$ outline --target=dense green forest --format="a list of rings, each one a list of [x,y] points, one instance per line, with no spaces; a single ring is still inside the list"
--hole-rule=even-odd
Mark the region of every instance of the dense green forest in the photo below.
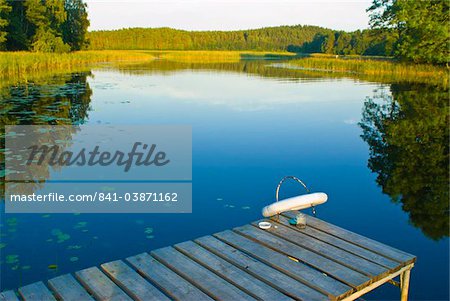
[[[269,51],[314,52],[319,52],[339,54],[392,55],[392,44],[379,30],[375,31],[367,30],[349,33],[342,31],[335,31],[321,27],[296,25],[297,26],[288,26],[270,27],[250,30],[228,31],[189,31],[166,28],[134,28],[109,31],[96,31],[88,33],[91,49],[127,49],[176,50],[260,50]]]
[[[367,10],[370,17],[370,29],[360,30],[352,32],[338,31],[321,27],[303,25],[270,27],[258,29],[231,31],[189,31],[166,28],[134,28],[115,30],[87,32],[89,24],[86,6],[82,0],[0,0],[0,50],[27,50],[45,52],[64,52],[86,48],[100,50],[235,50],[285,51],[308,53],[323,53],[339,55],[367,55],[392,56],[402,60],[423,63],[446,64],[449,60],[450,39],[449,28],[449,0],[417,1],[389,0],[373,0],[372,4]]]
[[[86,35],[89,24],[86,7],[86,4],[81,0],[25,0],[21,1],[11,0],[0,0],[0,50],[28,50],[42,52],[67,52],[71,50],[79,50],[88,46]]]

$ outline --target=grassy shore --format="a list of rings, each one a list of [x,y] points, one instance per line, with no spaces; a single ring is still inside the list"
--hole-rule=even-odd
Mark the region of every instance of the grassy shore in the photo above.
[[[237,62],[241,60],[262,59],[287,59],[295,57],[297,54],[286,52],[268,52],[246,51],[150,51],[149,53],[161,59],[179,62],[202,63]]]
[[[342,73],[348,74],[354,77],[359,75],[363,76],[378,77],[389,77],[399,79],[403,79],[406,81],[431,82],[435,82],[443,85],[448,86],[448,68],[440,66],[399,62],[385,58],[365,57],[360,57],[356,56],[346,57],[335,56],[316,54],[311,55],[289,61],[289,65],[303,70],[307,70],[323,72]]]
[[[386,82],[397,82],[402,80],[414,82],[435,83],[448,87],[448,68],[429,65],[422,65],[397,62],[389,58],[352,56],[339,56],[319,54],[305,55],[283,52],[230,51],[133,51],[129,50],[117,51],[96,51],[92,50],[61,54],[51,53],[11,52],[0,52],[0,79],[3,83],[25,81],[37,76],[41,77],[47,74],[88,70],[97,63],[112,63],[146,62],[156,59],[175,62],[208,64],[236,62],[243,60],[265,59],[270,60],[286,60],[286,66],[304,71],[327,73],[331,76],[358,78],[364,79],[371,78],[375,80],[382,79]]]
[[[0,78],[18,78],[27,77],[34,74],[51,72],[76,70],[80,68],[90,66],[96,63],[126,61],[144,61],[154,59],[154,57],[148,53],[133,51],[80,51],[71,53],[45,53],[23,52],[0,52]]]

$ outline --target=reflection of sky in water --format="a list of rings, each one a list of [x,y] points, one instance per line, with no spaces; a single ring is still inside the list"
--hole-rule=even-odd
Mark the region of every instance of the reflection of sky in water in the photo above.
[[[150,75],[136,76],[122,75],[120,80],[111,85],[114,89],[102,89],[96,92],[93,98],[112,104],[124,104],[124,100],[132,101],[131,107],[126,107],[125,110],[136,109],[144,109],[148,106],[151,106],[153,101],[164,102],[169,105],[181,101],[183,106],[192,104],[197,105],[219,105],[227,109],[231,109],[239,111],[247,111],[268,110],[281,105],[293,105],[297,106],[307,103],[318,103],[342,107],[349,103],[359,102],[372,92],[375,86],[368,84],[357,84],[352,80],[328,80],[299,83],[288,81],[280,81],[269,79],[251,77],[247,75],[234,73],[190,72],[185,71],[168,75]],[[95,78],[89,80],[93,87],[102,87],[110,81],[118,80],[115,73],[106,71],[97,71]],[[102,108],[101,112],[111,113],[118,110],[116,107]],[[176,114],[183,108],[172,108]],[[360,110],[353,116],[359,118]],[[104,118],[113,117],[107,114]],[[132,112],[133,116],[139,112]],[[353,91],[349,96],[349,90]]]
[[[375,175],[367,168],[368,146],[360,137],[361,131],[357,124],[360,120],[364,99],[381,86],[344,79],[328,79],[298,82],[252,76],[242,73],[203,71],[184,71],[161,74],[132,75],[111,71],[96,70],[88,81],[93,91],[87,124],[190,124],[193,128],[193,214],[187,215],[89,215],[12,216],[18,220],[13,228],[2,221],[3,238],[2,261],[5,255],[18,254],[22,265],[31,266],[31,270],[11,271],[12,264],[2,264],[2,273],[9,272],[6,286],[14,286],[95,265],[244,224],[260,218],[261,207],[274,200],[274,190],[281,177],[290,173],[303,179],[313,191],[323,191],[329,194],[329,203],[318,208],[319,217],[349,229],[417,255],[419,261],[412,274],[411,297],[428,300],[431,294],[440,299],[447,297],[448,269],[448,238],[434,243],[408,223],[408,218],[399,205],[394,205],[375,183]],[[378,299],[397,299],[397,289],[387,286],[368,297]],[[301,191],[296,185],[287,184],[281,194],[287,196]],[[49,264],[58,264],[58,270],[47,269]],[[8,233],[4,228],[17,230]]]

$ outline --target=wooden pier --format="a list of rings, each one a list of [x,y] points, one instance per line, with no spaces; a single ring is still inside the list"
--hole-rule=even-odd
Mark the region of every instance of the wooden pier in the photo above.
[[[263,231],[257,227],[257,222],[193,240],[104,264],[54,278],[45,282],[38,282],[22,287],[16,291],[7,291],[0,293],[0,301],[21,300],[72,300],[76,301],[91,300],[142,300],[294,300],[354,300],[387,282],[400,286],[400,300],[407,300],[410,273],[417,257],[307,215],[307,227],[303,229],[289,225],[288,220],[294,213],[280,215],[278,221],[272,219],[272,228]],[[400,281],[393,281],[398,276]]]

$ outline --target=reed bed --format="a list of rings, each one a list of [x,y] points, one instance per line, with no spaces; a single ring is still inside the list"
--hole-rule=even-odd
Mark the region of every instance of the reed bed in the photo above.
[[[128,61],[147,61],[155,58],[150,54],[136,51],[81,51],[70,53],[45,53],[23,52],[0,52],[0,78],[18,78],[27,77],[34,74],[58,71],[59,70],[69,71],[92,65],[98,63]]]
[[[246,51],[162,51],[164,52],[158,51],[160,52],[149,52],[161,59],[172,61],[180,62],[199,63],[209,63],[232,62],[237,62],[241,60],[260,59],[286,59],[295,57],[296,54],[287,52],[268,52]]]
[[[400,78],[406,80],[410,79],[432,81],[448,86],[449,69],[447,67],[422,64],[416,64],[400,62],[383,58],[347,57],[343,57],[316,55],[312,55],[307,57],[291,60],[288,65],[292,66],[305,70],[340,73],[350,73],[356,75],[363,75],[377,77],[385,77]]]

